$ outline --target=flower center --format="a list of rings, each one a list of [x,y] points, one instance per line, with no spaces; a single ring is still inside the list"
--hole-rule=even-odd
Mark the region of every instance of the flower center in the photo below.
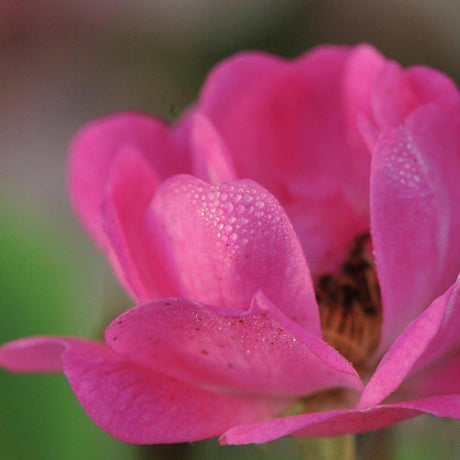
[[[341,266],[337,275],[325,274],[318,277],[316,284],[316,296],[318,301],[322,328],[324,340],[338,351],[356,367],[361,367],[375,351],[380,341],[382,318],[382,308],[380,290],[374,260],[372,255],[370,233],[365,233],[357,236],[346,259]]]

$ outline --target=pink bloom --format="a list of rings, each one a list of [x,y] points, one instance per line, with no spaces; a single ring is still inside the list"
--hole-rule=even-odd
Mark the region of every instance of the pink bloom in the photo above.
[[[323,46],[291,62],[258,53],[243,53],[224,62],[211,73],[196,104],[172,128],[145,115],[125,113],[99,120],[83,128],[72,145],[71,187],[74,204],[88,230],[107,255],[124,286],[141,305],[124,313],[106,329],[105,344],[64,337],[23,338],[0,348],[0,364],[12,372],[64,372],[83,407],[97,424],[120,440],[135,443],[181,442],[221,435],[222,444],[263,442],[289,434],[312,437],[374,430],[422,413],[460,419],[460,206],[460,95],[453,83],[439,72],[419,66],[404,70],[366,45],[353,48]],[[329,410],[334,401],[328,389],[343,388],[335,410]],[[327,410],[311,411],[312,403],[329,399]],[[300,399],[304,413],[283,416]],[[320,398],[303,399],[323,391]],[[357,236],[370,232],[372,240]]]

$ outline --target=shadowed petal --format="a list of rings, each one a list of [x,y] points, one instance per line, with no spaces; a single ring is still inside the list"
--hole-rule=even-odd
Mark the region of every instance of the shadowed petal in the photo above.
[[[406,379],[391,398],[402,400],[417,398],[425,398],[431,396],[443,394],[460,394],[460,352],[458,348],[454,353],[443,357],[418,372],[414,373],[408,377]]]
[[[219,440],[221,444],[235,444],[264,443],[288,435],[303,437],[329,437],[352,433],[359,433],[377,430],[423,413],[428,413],[440,417],[448,417],[460,419],[460,394],[446,395],[392,404],[377,406],[366,409],[356,410],[340,410],[305,414],[272,419],[244,425],[230,429]]]
[[[460,328],[460,278],[444,295],[435,300],[432,305],[408,326],[383,357],[365,390],[362,396],[359,406],[363,408],[377,404],[393,393],[409,374],[414,373],[428,366],[435,360],[452,350],[458,349],[460,342],[459,332]],[[437,381],[440,386],[438,393],[442,393],[446,380],[436,377],[437,373],[433,368],[430,373],[430,380],[434,391],[435,387],[433,383]],[[444,366],[438,372],[445,372]],[[458,384],[456,390],[460,393],[460,388]],[[424,379],[420,377],[419,379],[422,383]],[[456,387],[451,385],[452,390]]]

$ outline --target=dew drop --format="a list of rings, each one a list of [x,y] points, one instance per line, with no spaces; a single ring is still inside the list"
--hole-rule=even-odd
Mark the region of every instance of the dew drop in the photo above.
[[[232,202],[231,201],[227,201],[224,206],[224,209],[229,212],[232,212],[234,208],[234,206]]]
[[[235,209],[235,211],[237,214],[241,214],[243,213],[245,209],[244,205],[240,204],[238,204]]]

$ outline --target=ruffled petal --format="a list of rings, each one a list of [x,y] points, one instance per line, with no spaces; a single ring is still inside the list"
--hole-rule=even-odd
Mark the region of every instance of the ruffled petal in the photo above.
[[[59,337],[39,337],[19,340],[0,347],[0,364],[10,369],[23,372],[56,371],[60,368],[64,371],[77,398],[91,419],[100,427],[121,441],[138,444],[181,442],[198,440],[218,435],[233,425],[264,418],[286,408],[286,400],[241,397],[208,392],[152,371],[138,367],[118,356],[103,344]]]
[[[184,175],[174,177],[162,184],[154,199],[148,215],[148,227],[150,231],[150,240],[155,246],[164,270],[169,272],[180,288],[176,295],[192,298],[204,303],[237,310],[247,310],[254,294],[261,289],[275,305],[293,320],[315,334],[320,335],[319,313],[309,272],[301,246],[288,218],[275,198],[257,184],[248,180],[243,180],[212,186],[193,177]]]
[[[213,308],[186,299],[170,298],[129,310],[114,321],[106,331],[106,341],[115,352],[139,365],[209,390],[237,394],[251,394],[255,396],[297,397],[333,387],[345,386],[361,390],[361,382],[353,367],[337,352],[318,337],[308,333],[290,321],[260,293],[254,297],[250,311],[242,313]]]
[[[420,414],[426,413],[441,417],[448,417],[460,420],[460,394],[454,395],[446,395],[392,404],[371,407],[367,409],[355,410],[338,410],[325,412],[313,413],[271,419],[264,421],[248,424],[233,428],[220,437],[220,443],[226,445],[235,444],[264,443],[288,435],[303,437],[330,437],[353,433],[361,433],[380,429]]]
[[[460,347],[460,337],[458,333],[460,329],[460,278],[457,278],[456,283],[443,295],[434,301],[432,305],[407,327],[405,331],[398,338],[383,357],[371,379],[363,392],[359,407],[363,408],[378,404],[395,391],[408,375],[416,373],[425,368],[444,355]],[[440,386],[438,394],[446,392],[446,379],[436,379],[436,373],[433,368],[430,372],[430,382],[438,381]],[[451,392],[460,392],[460,383],[451,387]],[[438,372],[445,372],[443,366]],[[422,384],[424,379],[420,377]],[[448,379],[451,384],[452,379]]]
[[[459,210],[460,192],[458,181],[460,174],[460,105],[450,109],[430,105],[420,108],[409,117],[403,127],[385,130],[380,137],[373,156],[371,183],[371,224],[374,248],[384,307],[383,335],[381,350],[385,349],[413,318],[426,308],[453,283],[460,269],[460,214]]]
[[[160,121],[149,116],[135,113],[120,113],[96,120],[83,127],[75,137],[71,145],[70,170],[70,188],[73,202],[78,213],[89,232],[100,246],[105,247],[106,237],[104,231],[101,227],[100,210],[113,162],[122,149],[133,149],[144,155],[146,160],[150,163],[160,178],[165,178],[176,173],[190,171],[189,161],[184,151],[175,147],[169,140],[168,127]]]

